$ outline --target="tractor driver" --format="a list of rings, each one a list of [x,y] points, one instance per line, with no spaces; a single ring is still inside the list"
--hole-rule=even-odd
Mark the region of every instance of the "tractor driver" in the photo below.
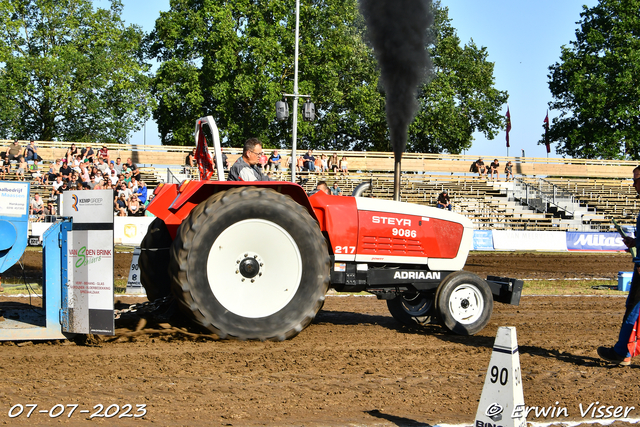
[[[263,155],[262,144],[260,140],[256,138],[251,138],[245,141],[243,149],[243,154],[237,160],[231,168],[228,175],[228,179],[231,181],[268,181],[272,180],[268,176],[264,175],[260,167],[258,166],[260,157]]]

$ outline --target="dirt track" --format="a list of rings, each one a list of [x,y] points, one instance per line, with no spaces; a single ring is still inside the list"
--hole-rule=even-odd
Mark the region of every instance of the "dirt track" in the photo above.
[[[316,321],[293,340],[280,343],[217,341],[197,335],[197,331],[175,327],[130,315],[116,322],[117,336],[84,342],[8,343],[2,345],[3,362],[0,371],[0,422],[23,425],[84,424],[90,414],[79,414],[80,409],[94,410],[94,405],[134,405],[130,414],[136,414],[136,404],[147,404],[145,419],[121,418],[95,419],[90,422],[114,425],[251,425],[318,426],[357,425],[410,426],[473,422],[498,326],[517,326],[526,405],[533,407],[566,407],[571,420],[583,420],[579,407],[598,401],[599,405],[634,406],[628,416],[640,419],[640,389],[636,384],[640,365],[626,368],[609,368],[596,357],[596,346],[613,343],[623,311],[624,299],[619,297],[524,297],[519,307],[496,304],[490,325],[475,337],[461,337],[446,333],[437,325],[415,330],[400,327],[389,315],[385,303],[374,298],[329,296]],[[465,269],[479,273],[528,278],[616,277],[618,271],[629,270],[629,255],[557,254],[472,254]],[[55,421],[37,410],[51,408],[55,405],[79,404],[77,411],[68,419],[69,408]],[[28,420],[26,414],[10,419],[7,412],[15,404],[38,403],[38,407]],[[116,275],[128,274],[127,255],[118,257]],[[24,260],[26,268],[38,269],[37,260]],[[534,416],[532,412],[527,421],[558,421]],[[118,297],[119,302],[130,303],[140,299]]]

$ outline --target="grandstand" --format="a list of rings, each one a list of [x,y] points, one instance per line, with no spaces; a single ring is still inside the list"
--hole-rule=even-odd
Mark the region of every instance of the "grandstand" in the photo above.
[[[508,159],[514,164],[515,181],[505,182],[503,173],[500,180],[494,182],[469,171],[469,167],[478,157],[461,155],[405,153],[402,164],[401,200],[406,202],[434,206],[440,191],[447,189],[454,205],[454,210],[470,218],[478,229],[578,231],[612,231],[611,217],[623,225],[634,225],[640,205],[630,179],[635,163],[627,161],[498,157],[502,170]],[[386,152],[349,152],[337,151],[339,157],[348,156],[350,174],[297,172],[299,178],[306,180],[303,185],[307,191],[313,190],[319,180],[327,181],[330,187],[336,181],[346,196],[359,184],[365,181],[371,182],[372,188],[363,196],[387,199],[393,199],[393,154]],[[114,144],[108,146],[111,160],[120,157],[125,163],[128,158],[140,166],[143,179],[151,191],[161,182],[179,182],[184,179],[197,179],[197,171],[184,166],[186,156],[194,147],[160,146]],[[44,162],[40,167],[41,172],[46,172],[51,161],[63,157],[71,142],[40,142],[35,143]],[[32,190],[48,196],[50,185],[36,183],[30,175],[35,170],[30,170],[26,177],[32,181]],[[242,153],[240,148],[224,148],[231,164]],[[290,172],[273,172],[273,179],[290,180]],[[8,180],[16,179],[16,165],[12,164],[11,169],[3,179]],[[279,150],[285,162],[291,155],[290,150]],[[313,154],[331,156],[335,151],[317,151]],[[88,144],[74,143],[80,148]],[[8,147],[9,141],[4,141],[3,146]]]

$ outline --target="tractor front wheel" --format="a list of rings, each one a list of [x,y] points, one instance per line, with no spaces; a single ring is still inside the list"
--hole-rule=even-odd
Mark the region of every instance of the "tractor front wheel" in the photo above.
[[[493,296],[487,283],[475,274],[463,271],[458,271],[447,276],[438,289],[436,295],[436,311],[440,320],[448,330],[460,335],[473,335],[483,329],[489,321],[492,313],[493,305]]]
[[[222,338],[235,338],[245,340],[283,340],[295,336],[310,323],[322,306],[329,283],[329,257],[326,242],[317,223],[305,208],[286,196],[269,189],[250,187],[239,187],[211,197],[195,209],[182,223],[172,246],[170,269],[175,293],[183,308],[201,325]]]
[[[406,294],[399,294],[393,299],[387,300],[387,305],[390,313],[394,319],[407,326],[425,325],[430,323],[434,304],[434,299],[433,294],[419,293]]]

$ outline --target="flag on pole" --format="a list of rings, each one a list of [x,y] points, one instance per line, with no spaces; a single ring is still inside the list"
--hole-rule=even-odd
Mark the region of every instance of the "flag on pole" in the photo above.
[[[509,138],[509,133],[511,129],[511,119],[510,115],[509,106],[506,113],[506,147],[510,147]]]
[[[548,133],[549,129],[549,124],[548,109],[547,112],[546,116],[544,120],[545,137],[545,141],[546,149],[547,153],[550,153],[550,146]]]
[[[200,174],[200,180],[209,180],[213,174],[214,169],[213,168],[212,160],[208,150],[206,139],[202,128],[202,124],[199,124],[200,128],[198,134],[198,139],[196,151],[196,158]]]

